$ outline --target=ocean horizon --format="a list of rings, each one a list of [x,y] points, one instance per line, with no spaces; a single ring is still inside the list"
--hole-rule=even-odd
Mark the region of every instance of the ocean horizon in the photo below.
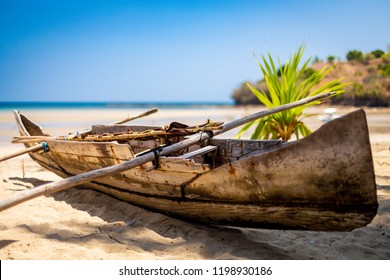
[[[37,110],[46,109],[109,109],[140,108],[154,108],[152,107],[173,109],[178,108],[178,109],[189,108],[201,108],[214,107],[233,106],[235,102],[202,102],[204,101],[196,102],[134,102],[119,102],[111,101],[105,102],[101,101],[97,102],[77,101],[67,101],[63,102],[53,101],[0,101],[0,110],[37,109]]]

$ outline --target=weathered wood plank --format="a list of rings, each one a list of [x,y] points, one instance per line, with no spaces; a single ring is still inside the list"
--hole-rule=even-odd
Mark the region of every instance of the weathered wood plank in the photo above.
[[[375,215],[376,211],[375,207],[367,208],[361,207],[357,207],[353,209],[342,209],[335,206],[320,209],[318,205],[271,205],[230,203],[184,200],[178,200],[167,198],[161,198],[153,196],[145,196],[135,193],[122,191],[95,184],[89,186],[125,201],[129,201],[136,205],[168,215],[186,220],[192,220],[211,224],[279,229],[293,229],[323,231],[349,231],[357,227],[363,227],[369,223]]]
[[[144,150],[154,149],[160,146],[161,145],[161,141],[157,140],[151,140],[143,141],[135,140],[131,140],[127,142],[132,148],[133,149],[135,154],[136,154],[146,151]]]
[[[118,144],[113,142],[104,143],[86,142],[80,142],[57,140],[48,140],[47,142],[50,148],[50,152],[54,154],[74,155],[85,158],[90,158],[94,157],[101,158],[107,158],[111,157],[118,162],[122,161],[126,161],[134,157],[134,153],[129,145],[122,144]]]
[[[177,197],[181,196],[180,186],[192,180],[200,174],[211,171],[209,165],[198,164],[191,160],[168,157],[161,157],[158,170],[154,170],[151,162],[146,163],[138,167],[116,174],[99,179],[101,183],[118,187],[126,190],[130,190],[147,194],[164,195],[171,195]],[[101,152],[98,154],[92,154],[82,155],[74,154],[74,151],[57,153],[58,152],[51,152],[35,155],[36,158],[48,168],[59,175],[67,177],[75,175],[120,163],[125,161],[125,159],[116,158],[111,149],[95,149],[85,149]],[[115,149],[122,149],[124,145],[114,145]],[[89,143],[89,146],[94,146],[101,143]],[[103,153],[100,151],[112,151],[109,153]]]
[[[281,147],[283,141],[277,140],[252,140],[230,139],[209,139],[209,144],[218,146],[218,150],[216,155],[214,158],[214,165],[218,166],[231,163],[240,159],[247,156],[259,154]]]
[[[230,139],[210,139],[210,145],[215,145],[219,147],[219,154],[230,157],[240,157],[254,151],[267,151],[274,148],[280,147],[283,141],[277,140],[252,140]]]
[[[197,174],[201,174],[207,172],[211,170],[210,165],[206,164],[197,163],[190,159],[186,159],[175,157],[161,157],[160,160],[160,166],[158,170],[170,172],[190,173]]]

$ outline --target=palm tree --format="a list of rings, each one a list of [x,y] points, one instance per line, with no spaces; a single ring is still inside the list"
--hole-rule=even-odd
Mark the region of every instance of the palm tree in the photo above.
[[[317,86],[331,70],[333,66],[326,66],[317,71],[307,71],[311,57],[304,62],[302,68],[298,68],[304,51],[304,46],[300,46],[297,51],[283,66],[278,58],[278,70],[271,55],[268,53],[268,59],[262,55],[262,64],[256,56],[259,66],[262,72],[270,94],[259,91],[248,83],[247,85],[260,102],[269,108],[296,101],[325,92],[335,91],[339,93],[344,92],[343,88],[348,84],[341,83],[341,79],[331,81],[321,86]],[[301,107],[292,109],[282,112],[251,122],[243,127],[237,136],[239,137],[252,126],[256,127],[250,139],[281,139],[287,142],[294,134],[298,140],[300,135],[304,137],[312,132],[302,121],[304,117],[303,110],[308,107],[318,104],[320,102],[313,102]]]

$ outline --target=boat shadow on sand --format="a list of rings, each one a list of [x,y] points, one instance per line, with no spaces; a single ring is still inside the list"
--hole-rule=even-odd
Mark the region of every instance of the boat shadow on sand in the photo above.
[[[67,218],[61,222],[61,229],[57,228],[54,224],[47,223],[31,225],[27,223],[20,226],[25,230],[39,235],[43,238],[79,244],[84,244],[91,241],[96,241],[103,246],[108,245],[116,245],[136,251],[140,250],[154,254],[158,257],[161,254],[171,259],[178,251],[185,252],[184,258],[225,259],[290,259],[294,258],[284,249],[273,246],[266,242],[270,236],[274,235],[273,231],[261,230],[249,230],[249,235],[246,229],[205,225],[197,223],[190,223],[146,210],[118,200],[107,195],[93,190],[80,187],[76,187],[47,196],[59,202],[64,202],[74,209],[88,213],[92,217],[97,217],[103,220],[103,223],[94,221],[86,223],[76,219]],[[26,178],[12,177],[13,185],[27,187],[31,185],[35,187],[51,182],[32,178]],[[252,238],[255,231],[256,238]]]
[[[175,258],[180,254],[180,258],[227,259],[365,259],[388,259],[390,255],[390,185],[384,184],[388,180],[382,180],[381,184],[377,185],[379,205],[378,213],[370,225],[347,232],[326,232],[275,230],[270,230],[213,226],[187,222],[149,211],[116,199],[102,193],[89,189],[77,187],[48,196],[59,202],[63,202],[76,210],[86,212],[90,216],[91,221],[66,217],[57,223],[25,224],[20,227],[43,238],[72,243],[77,245],[94,244],[98,243],[104,249],[111,250],[112,246],[118,246],[118,250],[129,252],[128,258],[137,258],[137,252],[141,251],[150,254],[150,258]],[[51,182],[32,178],[25,178],[13,177],[8,179],[13,181],[15,186],[34,187]],[[4,247],[16,242],[15,240],[2,240],[0,246]],[[326,247],[326,254],[317,254]],[[51,211],[60,211],[54,207]],[[101,219],[97,221],[94,217]]]

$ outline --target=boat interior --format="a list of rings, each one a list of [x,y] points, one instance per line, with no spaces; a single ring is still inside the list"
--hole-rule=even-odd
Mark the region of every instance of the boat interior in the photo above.
[[[198,144],[193,145],[169,156],[186,159],[190,159],[199,164],[206,164],[213,168],[220,166],[224,164],[233,162],[245,157],[260,154],[277,148],[281,146],[284,141],[276,140],[251,140],[214,138],[210,138]],[[131,140],[113,141],[119,144],[125,144],[130,146],[134,154],[138,156],[156,149],[158,149],[166,145],[173,144],[183,140],[186,136],[177,136],[170,138],[158,138],[150,140]],[[114,134],[112,135],[129,131],[138,132],[159,129],[160,127],[153,126],[121,125],[94,125],[89,133],[97,135]],[[43,136],[47,135],[40,126],[36,124],[20,113],[23,125],[27,133],[32,136]]]
[[[279,140],[247,140],[228,138],[230,139],[216,138],[210,138],[201,143],[193,145],[183,150],[171,155],[172,156],[187,159],[192,159],[197,163],[210,165],[210,167],[214,168],[224,164],[233,162],[242,158],[263,153],[281,147],[283,141]],[[150,150],[157,149],[166,145],[173,144],[181,141],[186,137],[180,136],[169,138],[170,139],[160,138],[152,140],[131,140],[120,143],[123,144],[128,144],[132,149],[136,155],[140,155],[150,151]],[[149,130],[157,129],[160,127],[146,126],[110,125],[100,125],[98,126],[93,126],[92,129],[91,134],[101,134],[108,133],[113,134],[125,131],[132,131],[141,132]]]

